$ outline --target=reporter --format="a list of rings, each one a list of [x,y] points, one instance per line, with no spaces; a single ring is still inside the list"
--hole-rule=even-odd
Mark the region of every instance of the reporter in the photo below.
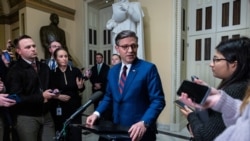
[[[50,71],[51,76],[50,81],[50,86],[53,90],[58,89],[62,92],[60,94],[56,94],[56,99],[51,100],[51,105],[50,109],[55,125],[55,129],[60,132],[64,127],[64,123],[81,105],[81,97],[78,92],[83,92],[85,88],[84,80],[82,78],[82,74],[78,68],[73,67],[68,64],[69,59],[68,52],[63,48],[59,48],[54,51],[54,59],[56,60],[58,67],[57,67],[53,70]],[[67,141],[81,141],[82,139],[82,132],[81,134],[82,129],[80,128],[73,127],[69,127],[67,131],[67,135],[64,140]],[[81,124],[82,120],[81,119],[81,115],[79,114],[73,119],[72,119],[71,123],[76,124]]]
[[[213,88],[212,89],[211,93],[206,100],[205,104],[204,105],[200,105],[195,103],[184,93],[180,96],[180,100],[186,104],[191,105],[198,108],[211,108],[216,111],[222,113],[222,117],[225,124],[228,128],[218,136],[215,140],[216,141],[236,141],[234,140],[246,141],[250,140],[249,132],[250,126],[249,122],[250,118],[250,85],[249,85],[245,95],[246,95],[243,101],[233,98],[230,96],[224,91]]]
[[[14,47],[11,40],[9,39],[6,44],[6,48],[3,50],[1,50],[0,59],[0,117],[1,121],[0,126],[1,130],[0,137],[0,141],[17,141],[17,136],[15,128],[15,120],[12,110],[12,106],[16,104],[16,101],[8,98],[6,97],[10,94],[5,94],[9,92],[6,92],[7,88],[5,87],[4,83],[6,83],[6,78],[9,68],[14,64],[15,60],[14,54],[13,54],[12,50]]]
[[[16,41],[16,51],[20,57],[16,62],[9,70],[6,79],[6,86],[10,94],[16,94],[20,98],[21,102],[16,104],[15,108],[16,120],[16,127],[18,135],[20,141],[52,141],[54,136],[54,124],[52,120],[51,114],[49,112],[49,104],[48,100],[53,98],[54,94],[48,89],[49,85],[49,69],[47,65],[38,61],[37,60],[37,54],[36,45],[32,38],[27,35],[21,35]]]
[[[210,64],[214,76],[217,78],[223,79],[217,88],[225,91],[229,95],[234,98],[239,99],[243,99],[247,86],[250,74],[250,68],[249,66],[250,62],[250,58],[248,55],[250,52],[250,38],[242,37],[238,39],[230,39],[226,41],[222,41],[216,48],[215,54],[211,63]],[[223,121],[221,113],[209,108],[209,109],[201,111],[203,112],[207,112],[208,116],[205,122],[201,117],[199,111],[193,112],[186,112],[186,109],[180,111],[186,116],[191,128],[193,136],[195,141],[201,141],[214,140],[218,135],[224,131],[226,127]],[[201,83],[203,82],[198,82]]]

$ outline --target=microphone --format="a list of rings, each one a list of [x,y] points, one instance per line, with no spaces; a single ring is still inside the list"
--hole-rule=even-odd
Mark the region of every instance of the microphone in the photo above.
[[[86,103],[77,109],[77,111],[72,114],[64,123],[63,129],[60,132],[56,133],[56,135],[55,140],[58,141],[59,141],[62,135],[67,133],[65,133],[65,128],[69,125],[70,121],[75,118],[78,114],[84,111],[89,106],[94,102],[100,99],[103,95],[104,94],[100,91],[96,91],[98,92],[93,93],[89,100],[86,102],[88,103]]]
[[[103,95],[104,94],[100,91],[98,91],[92,94],[92,95],[87,102],[88,103],[86,103],[79,108],[78,108],[76,112],[71,115],[69,119],[71,120],[72,119],[77,115],[85,110],[86,110],[87,106],[88,107],[94,102],[100,99]]]

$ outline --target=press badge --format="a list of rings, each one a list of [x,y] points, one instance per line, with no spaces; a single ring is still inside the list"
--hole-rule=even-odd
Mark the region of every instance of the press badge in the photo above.
[[[62,114],[62,109],[58,104],[58,107],[56,109],[56,114],[57,116],[61,116]]]

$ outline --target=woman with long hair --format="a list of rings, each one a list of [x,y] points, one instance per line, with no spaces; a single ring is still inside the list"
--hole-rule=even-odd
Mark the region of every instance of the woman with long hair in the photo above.
[[[250,66],[249,68],[250,62],[250,56],[249,58],[250,50],[250,38],[242,37],[238,39],[231,39],[221,42],[216,48],[215,54],[211,63],[210,66],[213,72],[214,77],[218,78],[222,80],[217,88],[222,90],[226,92],[230,97],[242,100],[244,98],[245,92],[247,88],[249,78]],[[202,112],[198,111],[193,112],[186,107],[185,109],[181,109],[181,112],[186,116],[189,123],[189,129],[193,136],[192,140],[199,141],[210,141],[215,139],[218,135],[224,131],[226,127],[223,121],[221,113],[218,112],[211,109],[207,109],[204,113],[204,109]],[[201,115],[205,113],[207,113],[205,122]]]

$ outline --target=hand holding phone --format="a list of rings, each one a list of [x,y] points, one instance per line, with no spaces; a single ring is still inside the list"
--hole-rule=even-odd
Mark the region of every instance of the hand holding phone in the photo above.
[[[182,101],[178,100],[176,100],[174,101],[177,106],[182,109],[185,109],[185,105]],[[192,109],[190,110],[194,111],[194,109],[190,107],[187,108]]]
[[[176,105],[177,106],[180,108],[185,108],[185,104],[179,100],[176,100],[174,101]]]
[[[56,95],[61,93],[62,92],[57,89],[53,89],[55,90],[52,90],[52,93],[56,94]]]
[[[183,92],[187,94],[189,98],[191,98],[193,101],[194,102],[198,104],[204,104],[204,103],[206,99],[210,93],[212,89],[207,86],[202,85],[198,84],[195,83],[187,80],[184,80],[179,88],[177,92],[177,95],[181,96],[182,91]]]
[[[6,97],[8,98],[16,101],[16,103],[20,103],[21,101],[20,97],[16,94],[11,94]]]
[[[3,54],[5,58],[8,62],[9,64],[11,61],[11,57],[9,53],[7,52],[3,52]]]

